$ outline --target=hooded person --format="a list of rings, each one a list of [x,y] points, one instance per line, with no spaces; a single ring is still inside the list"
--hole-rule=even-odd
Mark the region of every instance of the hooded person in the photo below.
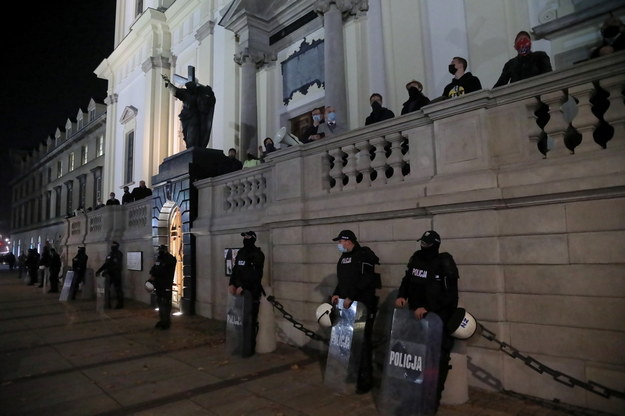
[[[435,231],[431,230],[425,232],[418,240],[420,244],[420,249],[414,252],[410,258],[400,285],[395,306],[401,308],[407,304],[409,308],[413,312],[416,319],[423,319],[426,314],[431,312],[439,315],[445,328],[456,311],[458,303],[458,269],[451,254],[445,252],[439,253],[441,241],[440,235]],[[455,339],[445,331],[442,336],[436,406],[438,407],[448,372],[451,351]]]
[[[520,31],[515,38],[514,47],[517,52],[517,56],[509,60],[504,66],[501,74],[498,80],[493,87],[494,88],[529,78],[552,71],[552,69],[549,57],[545,52],[541,51],[532,52],[532,46],[531,37],[529,33],[525,31]]]
[[[468,64],[467,60],[461,57],[454,57],[448,67],[449,73],[453,75],[452,81],[445,87],[442,95],[445,99],[452,98],[471,93],[483,89],[480,80],[470,72],[466,71]]]
[[[263,275],[264,263],[265,257],[261,249],[255,245],[257,238],[255,231],[247,231],[240,234],[243,238],[243,247],[239,249],[237,253],[229,282],[229,294],[237,296],[242,295],[244,291],[250,293],[252,298],[252,327],[255,331],[252,337],[252,345],[250,349],[253,355],[255,348],[255,339],[259,329],[258,320],[258,316],[260,304],[260,300],[263,290],[261,282]]]

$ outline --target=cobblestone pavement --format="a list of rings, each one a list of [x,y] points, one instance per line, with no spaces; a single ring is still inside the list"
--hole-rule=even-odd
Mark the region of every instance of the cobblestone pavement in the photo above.
[[[96,300],[59,301],[58,294],[45,293],[36,286],[27,286],[3,265],[0,274],[0,399],[2,415],[260,415],[286,416],[295,415],[379,415],[376,406],[376,391],[363,395],[334,393],[323,384],[323,355],[279,343],[276,351],[243,359],[229,357],[224,350],[225,322],[194,316],[174,316],[171,328],[165,331],[154,328],[158,313],[145,304],[128,300],[126,308],[96,313]],[[522,398],[470,388],[470,402],[456,406],[442,405],[438,416],[543,416],[598,415],[583,409],[566,409]]]

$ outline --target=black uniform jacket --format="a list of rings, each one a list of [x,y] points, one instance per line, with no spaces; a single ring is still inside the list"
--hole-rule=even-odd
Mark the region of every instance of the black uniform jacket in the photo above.
[[[150,275],[154,277],[154,284],[156,292],[158,296],[164,296],[167,291],[171,291],[175,272],[176,263],[177,261],[175,257],[169,253],[162,253],[164,254],[159,254],[155,263],[150,270]]]
[[[458,270],[452,256],[448,253],[441,253],[428,259],[418,250],[411,256],[399,289],[398,297],[407,298],[410,310],[415,310],[420,307],[424,307],[427,311],[437,313],[445,324],[458,305]]]
[[[351,252],[346,252],[342,254],[337,263],[337,273],[338,283],[333,293],[343,299],[348,298],[353,301],[358,301],[363,303],[367,308],[370,313],[375,312],[377,305],[377,298],[375,294],[375,290],[380,287],[380,279],[379,274],[375,273],[375,265],[379,263],[379,259],[371,249],[367,247],[363,247],[357,244]]]
[[[265,257],[261,249],[255,246],[242,248],[238,251],[229,284],[238,287],[242,287],[243,290],[250,291],[254,299],[260,299],[262,291],[261,281],[263,276],[264,259]]]

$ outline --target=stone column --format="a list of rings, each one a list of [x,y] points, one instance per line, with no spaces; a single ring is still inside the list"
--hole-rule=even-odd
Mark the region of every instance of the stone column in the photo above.
[[[376,92],[380,94],[384,97],[384,101],[388,102],[386,82],[386,60],[384,54],[384,43],[382,17],[381,4],[381,0],[369,0],[368,21],[367,30],[368,44],[367,51],[369,74],[369,92],[372,93]]]
[[[241,66],[241,87],[240,150],[241,160],[246,160],[246,153],[257,154],[258,142],[257,132],[258,126],[257,103],[257,89],[256,74],[257,68],[263,65],[266,60],[265,54],[261,53],[256,53],[247,48],[243,48],[234,58],[235,62]]]
[[[358,10],[362,11],[367,9],[367,0],[316,0],[314,7],[316,12],[324,16],[324,67],[325,89],[325,105],[335,107],[338,126],[348,126],[348,115],[345,70],[343,26],[343,15],[355,14]]]

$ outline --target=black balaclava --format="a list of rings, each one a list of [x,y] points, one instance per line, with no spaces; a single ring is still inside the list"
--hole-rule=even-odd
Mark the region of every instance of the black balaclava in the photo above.
[[[418,255],[423,259],[427,260],[432,259],[438,255],[439,253],[440,243],[439,243],[434,242],[430,247],[423,247],[419,250]]]
[[[248,248],[250,247],[254,247],[256,239],[252,237],[253,238],[245,238],[243,239],[243,243],[244,247]]]

